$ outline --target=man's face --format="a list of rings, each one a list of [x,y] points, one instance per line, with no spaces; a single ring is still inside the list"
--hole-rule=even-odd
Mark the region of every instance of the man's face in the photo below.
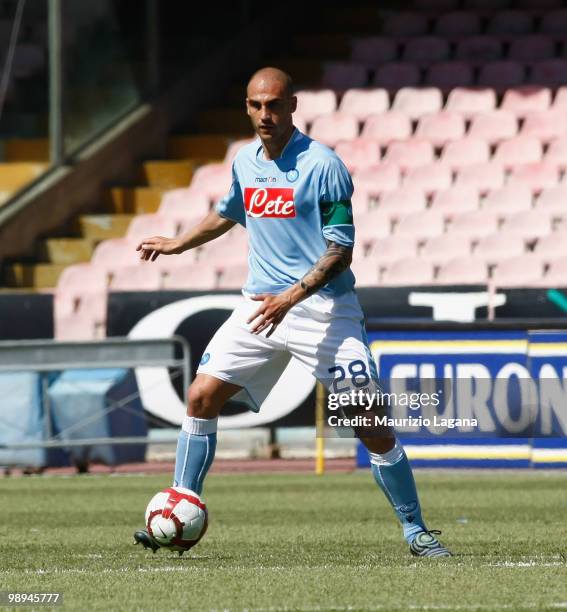
[[[288,93],[280,82],[261,79],[250,83],[246,100],[247,112],[251,119],[254,130],[264,142],[277,141],[288,132],[292,124],[292,115],[296,107],[296,98]]]

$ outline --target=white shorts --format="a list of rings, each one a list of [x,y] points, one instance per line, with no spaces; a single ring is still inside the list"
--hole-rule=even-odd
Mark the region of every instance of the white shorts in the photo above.
[[[259,335],[252,334],[246,321],[262,303],[245,296],[243,303],[235,309],[229,318],[217,331],[204,352],[197,371],[243,387],[258,411],[292,357],[297,360],[332,392],[339,393],[368,388],[377,384],[377,369],[367,342],[362,311],[355,293],[351,292],[338,297],[328,297],[316,294],[299,303],[290,310],[271,336],[266,338],[267,329]]]

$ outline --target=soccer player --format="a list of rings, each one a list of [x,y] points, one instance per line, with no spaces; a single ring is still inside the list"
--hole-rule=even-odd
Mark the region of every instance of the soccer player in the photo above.
[[[204,481],[215,454],[218,415],[227,400],[244,389],[258,409],[292,356],[296,358],[316,377],[334,391],[354,382],[356,387],[378,382],[376,367],[367,342],[362,313],[354,288],[354,277],[349,268],[355,238],[351,202],[353,184],[346,167],[333,151],[295,129],[292,117],[297,102],[289,75],[275,68],[263,68],[254,74],[247,85],[246,109],[258,138],[238,152],[233,164],[231,190],[199,225],[180,238],[151,237],[136,246],[142,260],[153,261],[160,255],[179,254],[221,236],[237,223],[247,228],[249,243],[249,276],[243,289],[244,301],[214,335],[202,358],[188,397],[188,408],[178,440],[174,484],[201,493]],[[361,437],[370,454],[373,476],[397,515],[412,554],[427,557],[446,557],[451,555],[423,520],[412,471],[403,448],[393,434]],[[135,533],[134,539],[155,551],[158,546],[144,529]]]

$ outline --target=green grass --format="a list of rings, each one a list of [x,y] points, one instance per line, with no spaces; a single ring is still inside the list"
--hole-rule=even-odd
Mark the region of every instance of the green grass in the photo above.
[[[454,610],[512,610],[567,608],[567,474],[432,472],[416,474],[423,504],[430,527],[443,529],[443,540],[458,556],[445,561],[415,560],[410,556],[392,512],[367,472],[336,474],[210,475],[204,495],[210,511],[210,529],[201,543],[183,557],[161,550],[156,555],[132,545],[131,532],[141,526],[146,503],[156,491],[170,484],[168,476],[107,476],[4,478],[0,487],[0,512],[4,522],[0,537],[0,590],[64,592],[64,609],[77,610],[346,610]]]

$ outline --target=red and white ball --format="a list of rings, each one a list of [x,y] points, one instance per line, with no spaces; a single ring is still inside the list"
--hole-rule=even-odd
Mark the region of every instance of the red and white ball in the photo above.
[[[179,551],[186,551],[196,545],[205,533],[208,525],[208,515],[206,506],[198,494],[188,489],[180,487],[169,487],[158,493],[152,498],[147,507],[145,515],[146,528],[151,536],[160,546]]]

